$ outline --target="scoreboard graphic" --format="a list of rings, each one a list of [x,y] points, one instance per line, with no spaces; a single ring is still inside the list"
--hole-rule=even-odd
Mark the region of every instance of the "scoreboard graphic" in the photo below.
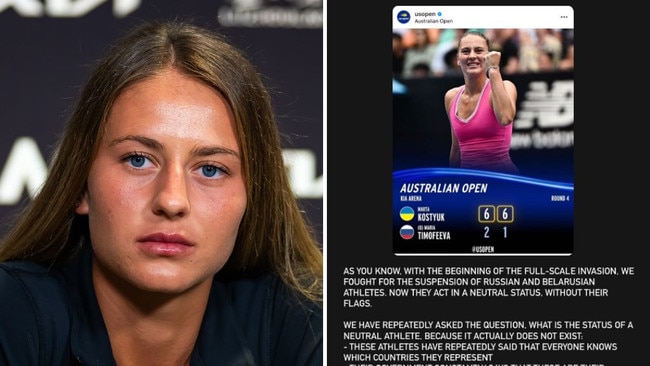
[[[573,250],[573,225],[574,191],[573,184],[486,171],[448,168],[421,168],[393,172],[393,235],[394,251],[396,255],[571,255]]]

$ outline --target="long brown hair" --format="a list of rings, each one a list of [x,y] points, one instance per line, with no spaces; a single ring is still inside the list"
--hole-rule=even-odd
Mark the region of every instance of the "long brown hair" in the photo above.
[[[53,156],[48,176],[40,191],[26,207],[0,245],[0,261],[20,259],[35,261],[54,268],[74,260],[83,242],[89,241],[87,217],[74,214],[75,203],[83,194],[90,169],[103,136],[106,120],[115,100],[126,88],[167,68],[174,68],[207,84],[223,95],[234,112],[237,136],[242,150],[243,170],[246,180],[248,206],[240,227],[234,251],[219,276],[231,276],[272,271],[281,276],[286,282],[311,299],[322,301],[323,256],[321,248],[291,189],[282,156],[281,143],[269,93],[255,68],[240,50],[231,45],[223,35],[185,21],[150,21],[140,25],[120,39],[95,69],[82,91]]]

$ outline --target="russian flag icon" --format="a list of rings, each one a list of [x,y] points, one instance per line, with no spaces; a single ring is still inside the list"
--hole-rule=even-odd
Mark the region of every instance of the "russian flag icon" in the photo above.
[[[408,240],[412,238],[414,235],[414,229],[412,226],[408,225],[405,225],[400,228],[400,236],[404,239]]]

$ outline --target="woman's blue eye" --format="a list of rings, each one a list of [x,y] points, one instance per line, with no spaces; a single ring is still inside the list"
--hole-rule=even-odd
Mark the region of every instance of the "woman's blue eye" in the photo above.
[[[147,162],[147,158],[141,155],[131,155],[128,160],[132,166],[139,168],[143,167],[146,163]]]
[[[218,172],[219,174],[219,170],[217,167],[210,165],[205,165],[201,167],[202,173],[207,177],[214,177]]]

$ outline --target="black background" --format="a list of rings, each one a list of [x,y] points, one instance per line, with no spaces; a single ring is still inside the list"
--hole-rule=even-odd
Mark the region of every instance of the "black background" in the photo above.
[[[617,366],[646,364],[645,342],[648,337],[648,266],[646,262],[648,199],[645,169],[648,153],[645,133],[647,96],[643,88],[647,79],[646,34],[641,27],[647,23],[638,7],[620,2],[597,5],[546,2],[551,5],[573,5],[579,56],[576,69],[575,210],[575,253],[568,257],[395,257],[392,250],[392,130],[391,51],[392,7],[401,3],[328,0],[326,6],[326,112],[326,214],[325,218],[327,365],[343,365],[342,320],[384,319],[393,320],[633,320],[635,328],[602,336],[619,343],[618,352],[550,354],[544,356],[557,362],[578,360]],[[94,59],[106,51],[107,43],[136,19],[112,20],[101,31],[92,27],[110,11],[107,3],[98,11],[79,19],[18,19],[9,9],[0,14],[0,126],[0,156],[5,156],[9,147],[6,142],[26,133],[35,137],[43,148],[50,148],[56,138],[49,129],[35,129],[26,123],[39,123],[60,131],[68,110]],[[445,298],[408,300],[387,298],[374,300],[372,308],[343,308],[343,268],[350,266],[551,266],[635,266],[635,277],[598,280],[601,285],[610,289],[610,297],[537,299],[517,298]],[[292,130],[293,143],[299,147],[306,145],[320,152],[321,137],[300,127],[312,121],[321,122],[321,50],[317,31],[258,30],[241,28],[230,30],[240,45],[248,49],[263,73],[271,72],[284,127]],[[144,2],[153,13],[189,15],[206,20],[214,14],[219,2],[201,1]],[[306,201],[318,223],[323,212],[319,200]],[[510,362],[541,362],[537,354],[525,353]],[[431,1],[407,1],[402,5],[434,5]],[[265,36],[287,38],[286,44],[265,40]],[[437,5],[468,5],[472,3],[455,2]],[[0,215],[9,214],[6,207],[0,209]]]
[[[648,239],[645,233],[648,196],[642,176],[648,154],[643,147],[645,139],[635,126],[646,123],[631,115],[644,115],[630,88],[635,79],[630,73],[646,75],[645,66],[635,68],[631,51],[639,41],[631,34],[633,11],[620,4],[608,4],[604,13],[592,13],[589,4],[551,3],[547,5],[573,5],[577,37],[578,59],[576,70],[575,129],[575,253],[568,257],[395,257],[392,251],[391,192],[392,112],[390,40],[392,25],[392,8],[396,5],[469,5],[469,3],[436,3],[419,1],[362,3],[330,1],[328,5],[328,124],[327,243],[328,365],[346,365],[341,355],[346,352],[342,337],[344,320],[625,320],[634,322],[634,330],[603,332],[602,341],[618,342],[619,350],[611,352],[542,352],[510,353],[499,361],[518,363],[586,361],[611,366],[643,364],[646,356],[648,298],[646,294],[648,286],[646,256]],[[372,308],[343,308],[343,268],[357,266],[379,267],[384,266],[634,266],[636,275],[632,277],[599,277],[599,287],[609,287],[609,297],[575,298],[439,298],[407,300],[395,298],[372,299]],[[586,336],[598,338],[600,333],[586,331]],[[604,40],[609,36],[616,37],[615,45]]]

